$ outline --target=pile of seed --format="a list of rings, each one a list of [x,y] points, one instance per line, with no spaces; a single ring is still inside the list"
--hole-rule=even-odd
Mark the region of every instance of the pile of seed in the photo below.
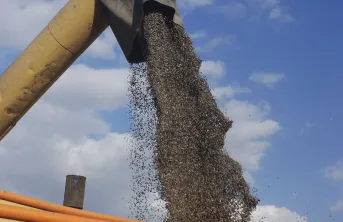
[[[146,63],[132,66],[132,76],[130,88],[130,93],[133,123],[133,133],[136,142],[132,153],[131,166],[134,170],[133,190],[136,198],[132,207],[136,212],[134,216],[139,219],[148,220],[143,213],[148,209],[147,193],[158,192],[165,202],[168,213],[164,219],[169,222],[196,222],[249,221],[252,210],[256,207],[257,201],[250,193],[249,188],[242,175],[242,170],[240,164],[232,159],[224,150],[224,141],[226,133],[232,125],[232,121],[224,116],[217,106],[205,79],[199,75],[201,61],[195,54],[192,42],[183,29],[166,20],[160,13],[152,13],[144,17],[143,26],[144,36],[147,44]],[[143,81],[144,77],[148,82]]]

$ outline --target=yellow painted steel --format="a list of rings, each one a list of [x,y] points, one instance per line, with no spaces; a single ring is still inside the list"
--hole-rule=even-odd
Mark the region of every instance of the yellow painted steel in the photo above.
[[[69,0],[69,1],[22,53],[7,69],[0,77],[0,142],[20,119],[72,64],[108,26],[108,15],[99,1],[95,0]]]
[[[32,208],[24,205],[19,204],[4,200],[0,199],[0,204],[5,204],[13,206],[23,207],[25,208],[29,208],[33,209]],[[15,222],[19,220],[9,220],[11,219],[0,218],[0,222]]]

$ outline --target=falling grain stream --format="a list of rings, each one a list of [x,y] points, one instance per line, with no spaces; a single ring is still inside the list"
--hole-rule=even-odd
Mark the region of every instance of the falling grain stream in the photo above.
[[[150,221],[143,212],[148,210],[147,201],[147,194],[153,192],[159,193],[159,197],[165,201],[168,214],[158,220],[170,222],[228,222],[249,221],[250,215],[257,203],[257,199],[251,195],[249,188],[242,175],[242,170],[240,164],[231,158],[224,149],[224,143],[225,135],[232,125],[232,121],[220,111],[206,81],[199,73],[201,61],[195,53],[192,42],[184,30],[165,20],[160,13],[151,13],[145,17],[143,22],[144,34],[147,46],[146,63],[132,65],[132,72],[130,84],[130,93],[131,115],[133,122],[132,130],[135,140],[131,158],[131,167],[134,173],[132,189],[136,195],[131,206],[135,216]]]

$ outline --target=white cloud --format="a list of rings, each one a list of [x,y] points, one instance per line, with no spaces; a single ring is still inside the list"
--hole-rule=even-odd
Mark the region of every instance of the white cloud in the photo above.
[[[272,205],[266,205],[264,206],[258,206],[252,215],[252,219],[251,222],[261,222],[259,221],[268,222],[275,222],[273,221],[282,222],[295,222],[302,221],[307,222],[308,220],[306,216],[301,216],[297,213],[290,210],[286,208],[277,208],[276,206]]]
[[[257,83],[263,84],[269,87],[273,87],[276,83],[282,80],[285,76],[284,74],[274,73],[270,73],[262,72],[260,73],[253,73],[249,78],[249,80],[253,81]]]
[[[313,123],[312,123],[308,121],[306,121],[303,128],[301,128],[300,133],[300,135],[303,135],[305,132],[305,128],[308,129],[313,127],[314,126]]]
[[[0,144],[0,174],[1,188],[19,193],[60,203],[65,179],[65,175],[74,173],[83,175],[87,177],[87,190],[86,209],[90,209],[95,211],[127,216],[128,212],[127,206],[120,201],[123,197],[129,201],[129,189],[127,185],[131,179],[128,164],[129,134],[122,134],[111,131],[111,126],[98,112],[105,109],[113,109],[117,106],[115,100],[119,100],[121,104],[126,104],[126,77],[122,77],[124,81],[120,80],[122,75],[126,75],[127,70],[114,69],[110,70],[96,70],[82,65],[72,66],[72,67],[40,101],[31,109]],[[100,191],[111,190],[111,195],[102,195]],[[37,186],[36,180],[40,180],[40,186]]]
[[[281,9],[279,8],[274,8],[270,11],[269,18],[272,19],[277,19],[281,17],[282,13],[281,14]]]
[[[121,161],[125,160],[128,155],[127,151],[128,147],[128,140],[130,136],[129,134],[121,134],[114,132],[109,132],[102,138],[98,140],[89,138],[83,138],[78,141],[70,140],[60,140],[56,146],[57,151],[63,151],[64,154],[67,149],[68,151],[68,165],[71,169],[75,170],[75,173],[81,175],[89,175],[94,178],[97,174],[107,166],[115,167],[120,166]]]
[[[216,48],[220,46],[227,45],[231,45],[236,41],[236,37],[233,35],[229,35],[227,36],[221,37],[217,37],[210,40],[202,44],[197,47],[196,48],[197,51],[202,52],[211,52]]]
[[[245,0],[245,1],[250,7],[264,9],[270,9],[278,6],[279,4],[280,6],[280,0]]]
[[[288,12],[288,8],[282,5],[280,0],[246,0],[249,5],[253,8],[255,8],[263,10],[269,12],[269,17],[267,17],[271,20],[276,20],[282,22],[289,23],[287,22],[292,22],[295,20],[292,15]]]
[[[295,21],[295,20],[291,14],[290,14],[286,8],[280,7],[278,6],[270,10],[269,17],[270,20],[276,20],[287,23]]]
[[[22,49],[28,45],[35,37],[48,23],[63,6],[68,0],[56,0],[52,1],[36,0],[12,0],[10,1],[2,1],[2,6],[0,9],[0,46],[5,47],[14,47],[18,49]]]
[[[267,14],[269,20],[279,21],[280,22],[287,23],[295,21],[295,20],[291,14],[288,10],[288,8],[282,5],[280,0],[246,0],[240,1],[236,0],[234,1],[230,1],[226,4],[218,7],[218,11],[222,13],[225,17],[231,20],[243,19],[251,15],[253,19],[254,18],[260,18],[262,15]]]
[[[222,108],[227,116],[229,116],[234,121],[232,129],[229,130],[225,142],[225,147],[229,152],[233,158],[240,162],[244,169],[253,171],[259,169],[261,159],[266,151],[271,145],[268,139],[278,132],[281,128],[280,124],[273,120],[267,118],[270,111],[270,107],[268,103],[264,102],[257,104],[253,104],[247,101],[241,101],[233,99],[223,104],[223,108]]]
[[[329,179],[336,180],[343,180],[343,159],[338,161],[333,165],[328,167],[327,167],[324,172],[325,173],[325,177]]]
[[[199,32],[190,33],[189,35],[193,40],[202,38],[206,37],[207,33],[204,31],[197,31]]]
[[[248,12],[248,6],[242,2],[236,1],[231,1],[233,2],[228,2],[228,3],[222,6],[219,6],[218,9],[227,19],[232,20],[244,19],[246,16]]]
[[[311,122],[307,121],[306,120],[305,125],[307,128],[312,128],[314,126]]]
[[[201,65],[200,71],[203,75],[207,76],[216,77],[220,77],[224,75],[225,71],[225,63],[221,61],[203,61]]]
[[[51,90],[46,93],[38,103],[34,105],[8,136],[0,146],[8,155],[14,150],[21,152],[35,152],[42,149],[60,155],[50,155],[45,158],[50,158],[59,159],[61,166],[66,165],[67,157],[70,152],[78,154],[76,160],[74,154],[74,161],[78,161],[82,166],[82,172],[86,174],[98,170],[104,165],[109,164],[114,166],[115,162],[120,162],[127,151],[126,149],[128,145],[124,138],[129,139],[129,134],[119,134],[110,130],[110,124],[105,121],[99,114],[100,110],[108,109],[112,110],[118,106],[112,100],[121,100],[122,105],[127,105],[127,100],[126,96],[127,86],[126,81],[120,81],[123,70],[95,70],[82,65],[71,66],[70,74],[77,75],[79,70],[84,75],[84,81],[71,75],[67,76],[56,83]],[[108,72],[115,76],[114,77],[102,78],[102,74]],[[96,135],[101,136],[100,139],[93,139],[90,135]],[[19,146],[22,142],[26,148]],[[111,83],[112,87],[108,87]],[[107,162],[115,160],[114,162]]]
[[[96,109],[89,108],[89,110],[85,110],[71,109],[59,105],[50,100],[47,101],[43,100],[34,105],[34,107],[28,112],[28,117],[22,120],[18,123],[25,126],[30,125],[36,126],[29,131],[34,134],[38,133],[41,134],[41,128],[45,130],[43,135],[52,135],[57,132],[59,136],[66,137],[81,137],[85,135],[92,134],[102,134],[107,133],[110,127],[108,123],[107,123],[96,113]],[[20,127],[16,127],[14,130],[18,128],[16,135],[24,137],[24,134],[27,134],[26,130],[20,130],[19,131]],[[36,125],[39,123],[39,129]]]
[[[193,8],[203,6],[212,5],[214,1],[212,0],[181,0],[177,2],[178,6],[182,8]]]
[[[249,185],[251,187],[253,187],[255,183],[255,181],[252,175],[249,171],[243,171],[243,176],[245,180]]]
[[[269,139],[281,129],[280,123],[268,118],[271,110],[270,105],[266,102],[262,102],[255,104],[248,101],[244,101],[235,99],[236,95],[244,93],[251,93],[250,88],[242,87],[238,84],[220,86],[213,84],[216,86],[211,89],[213,95],[216,99],[219,106],[226,116],[230,117],[234,121],[233,126],[228,132],[225,141],[225,148],[233,158],[237,160],[243,167],[246,178],[251,182],[253,182],[253,178],[249,171],[259,170],[262,158],[265,154],[266,150],[271,147]],[[212,62],[207,67],[214,67],[215,65],[212,60]],[[212,70],[216,70],[213,68],[209,69]]]
[[[116,59],[116,55],[114,47],[117,45],[117,41],[111,29],[107,28],[101,36],[93,42],[91,46],[85,51],[85,55],[95,59],[113,60]]]
[[[127,105],[128,100],[126,94],[127,95],[129,71],[128,69],[103,69],[99,70],[83,65],[74,65],[64,73],[58,81],[49,91],[49,93],[46,98],[49,99],[59,106],[74,110],[77,109],[113,109]]]
[[[49,1],[43,0],[13,0],[11,1],[6,1],[2,2],[2,6],[0,9],[0,47],[22,50],[33,40],[65,4],[68,0],[53,0]],[[85,52],[85,56],[90,58],[112,60],[116,58],[116,56],[114,48],[117,42],[115,37],[111,30],[107,29]]]
[[[331,180],[338,181],[343,181],[343,159],[339,160],[334,164],[331,166],[327,167],[324,171],[324,176],[329,179]],[[342,197],[334,203],[330,208],[330,211],[334,212],[343,211],[343,197]]]
[[[343,211],[343,199],[340,200],[335,203],[335,204],[330,207],[330,211],[333,212]]]
[[[224,99],[230,99],[234,97],[237,93],[251,93],[251,90],[247,88],[243,88],[238,85],[230,85],[226,86],[220,87],[215,87],[212,91],[213,96],[219,101],[223,100]]]
[[[256,104],[254,104],[248,101],[234,99],[237,94],[248,93],[252,93],[249,88],[242,87],[237,84],[231,84],[233,85],[219,86],[215,86],[212,90],[212,94],[216,99],[219,106],[226,116],[230,117],[234,121],[233,126],[228,132],[225,141],[225,148],[233,158],[237,160],[242,166],[245,171],[245,177],[251,182],[253,182],[253,178],[250,172],[258,170],[262,159],[266,152],[271,146],[269,139],[277,133],[281,128],[280,123],[269,118],[269,116],[271,109],[270,104],[264,101]]]

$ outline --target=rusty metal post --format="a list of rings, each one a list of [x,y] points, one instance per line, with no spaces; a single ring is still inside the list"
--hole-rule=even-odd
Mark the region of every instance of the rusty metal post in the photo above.
[[[66,206],[78,209],[83,209],[85,191],[86,181],[86,177],[75,175],[67,175],[66,180],[65,188],[64,199],[63,205]]]

